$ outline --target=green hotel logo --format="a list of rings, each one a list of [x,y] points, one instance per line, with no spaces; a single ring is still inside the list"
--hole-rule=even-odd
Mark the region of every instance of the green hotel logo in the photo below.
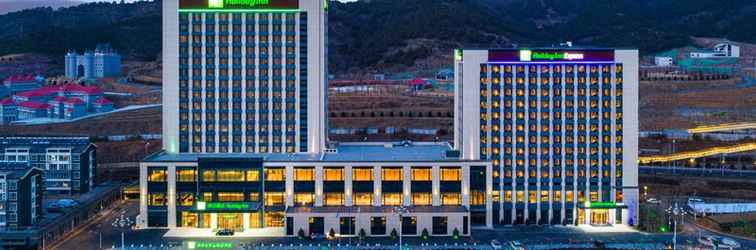
[[[256,7],[260,6],[269,5],[270,4],[270,0],[208,0],[208,7],[211,8],[224,8],[226,4],[227,5],[243,6],[250,7]]]
[[[581,53],[561,52],[545,52],[526,50],[520,50],[520,61],[528,62],[536,60],[537,61],[546,61],[565,60],[569,61],[574,60],[580,60],[584,59],[585,55]]]

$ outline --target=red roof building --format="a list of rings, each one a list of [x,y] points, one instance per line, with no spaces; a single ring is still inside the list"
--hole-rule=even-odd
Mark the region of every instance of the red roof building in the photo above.
[[[20,108],[21,107],[38,110],[43,109],[47,109],[51,106],[50,105],[43,103],[35,102],[31,101],[27,101],[19,104]]]
[[[16,103],[12,98],[8,97],[9,98],[6,98],[0,101],[0,105],[6,106],[11,105],[16,105]]]
[[[101,97],[94,101],[93,104],[98,105],[104,105],[113,104],[113,102],[103,97]]]

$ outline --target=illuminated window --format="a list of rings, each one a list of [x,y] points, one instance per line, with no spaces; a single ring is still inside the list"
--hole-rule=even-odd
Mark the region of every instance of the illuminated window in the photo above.
[[[403,179],[402,170],[401,168],[383,168],[382,171],[382,181],[400,181]]]
[[[266,210],[265,215],[265,226],[268,227],[283,227],[284,225],[284,212],[267,212]]]
[[[250,192],[249,195],[249,200],[252,201],[259,201],[259,193],[257,192]]]
[[[432,197],[431,193],[413,193],[412,196],[412,204],[418,206],[428,205],[432,205]]]
[[[282,192],[265,192],[264,197],[265,195],[264,201],[264,205],[267,206],[283,206],[284,204],[284,193]]]
[[[524,191],[516,191],[516,202],[520,203],[524,202]]]
[[[461,169],[459,168],[441,168],[441,176],[440,180],[443,181],[461,181]]]
[[[269,168],[265,169],[265,180],[268,181],[284,181],[285,179],[285,170],[282,168]]]
[[[245,176],[244,171],[240,170],[218,170],[217,173],[217,177],[216,181],[221,182],[244,182],[245,180]]]
[[[431,168],[412,168],[411,171],[411,175],[412,181],[432,181],[432,177]]]
[[[373,193],[369,193],[365,192],[367,193],[354,193],[352,198],[353,200],[353,205],[358,206],[368,206],[373,204]]]
[[[504,202],[511,202],[512,200],[512,191],[504,191]]]
[[[208,202],[213,201],[213,193],[211,192],[203,192],[202,195],[202,201],[204,201]]]
[[[382,205],[387,206],[397,206],[402,205],[402,194],[400,193],[384,193],[382,197]]]
[[[623,195],[622,191],[616,191],[616,195],[615,199],[617,203],[622,203],[623,201]]]
[[[324,181],[342,181],[344,180],[343,175],[343,169],[341,168],[324,168],[324,172],[323,177]]]
[[[352,177],[353,181],[372,181],[373,179],[373,169],[371,168],[354,168]]]
[[[591,191],[590,194],[590,201],[595,202],[597,202],[599,200],[598,196],[598,192],[594,191]]]
[[[314,168],[295,168],[294,171],[294,181],[314,181],[315,179],[314,172]]]
[[[528,191],[528,203],[529,203],[533,204],[537,202],[536,191]]]
[[[215,182],[216,180],[216,171],[214,170],[203,170],[202,173],[202,178],[204,182]]]
[[[441,199],[442,205],[461,205],[461,197],[460,193],[442,193],[441,195]]]
[[[177,199],[177,205],[180,206],[192,206],[194,201],[194,194],[192,193],[179,193]]]
[[[482,191],[477,190],[473,190],[470,194],[470,205],[485,205],[485,193]]]
[[[541,202],[548,202],[549,200],[549,192],[547,191],[542,191],[540,192],[541,198],[540,197]]]
[[[225,202],[239,202],[244,201],[244,193],[220,192],[216,195],[218,195],[218,201]]]
[[[295,193],[294,196],[294,201],[295,205],[306,206],[310,206],[315,203],[314,202],[314,194],[310,193]]]
[[[344,205],[344,200],[343,193],[340,193],[333,192],[329,193],[325,193],[324,196],[324,205],[327,206],[340,206]]]
[[[177,169],[176,174],[177,183],[178,182],[195,182],[196,180],[196,170],[194,169]]]
[[[246,173],[246,180],[249,182],[256,182],[260,180],[259,174],[259,170],[247,170]]]
[[[148,176],[148,182],[166,182],[167,177],[165,169],[149,169]]]
[[[166,197],[165,193],[149,193],[148,205],[151,206],[165,206],[166,204]]]

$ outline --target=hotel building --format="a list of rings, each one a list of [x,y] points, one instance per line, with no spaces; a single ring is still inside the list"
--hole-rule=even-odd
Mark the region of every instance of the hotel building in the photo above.
[[[621,224],[632,225],[638,222],[637,150],[638,126],[638,50],[548,48],[544,49],[455,50],[455,111],[454,146],[461,154],[461,160],[489,160],[493,167],[493,222],[501,224]]]
[[[136,220],[139,227],[167,228],[173,230],[192,228],[211,234],[213,230],[224,228],[246,233],[261,230],[272,236],[293,236],[305,233],[356,235],[386,236],[395,231],[404,235],[469,235],[472,226],[489,227],[493,226],[492,175],[491,161],[484,159],[464,159],[447,143],[339,143],[327,141],[326,90],[327,1],[301,0],[240,1],[236,0],[181,0],[163,2],[164,42],[163,151],[149,156],[140,165],[140,213]],[[401,214],[396,211],[401,207],[407,207]]]

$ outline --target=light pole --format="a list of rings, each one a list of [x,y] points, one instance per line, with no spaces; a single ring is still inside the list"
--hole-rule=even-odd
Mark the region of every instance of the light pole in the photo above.
[[[677,236],[677,230],[676,230],[678,222],[676,216],[680,216],[682,217],[686,214],[685,210],[681,207],[679,207],[677,202],[675,202],[674,205],[669,207],[666,211],[666,213],[670,215],[672,217],[673,229],[673,250],[676,250]]]
[[[403,249],[402,240],[403,215],[407,213],[408,213],[408,208],[402,205],[403,206],[398,206],[393,208],[393,212],[398,215],[399,221],[399,250]]]
[[[672,141],[672,154],[670,155],[674,155],[675,153],[675,145],[676,141],[674,138]],[[673,174],[677,173],[676,172],[676,161],[673,160],[672,162],[673,166]]]
[[[125,249],[125,231],[129,229],[134,223],[130,218],[125,215],[125,211],[122,211],[119,217],[116,218],[112,224],[113,227],[121,230],[121,249]]]

